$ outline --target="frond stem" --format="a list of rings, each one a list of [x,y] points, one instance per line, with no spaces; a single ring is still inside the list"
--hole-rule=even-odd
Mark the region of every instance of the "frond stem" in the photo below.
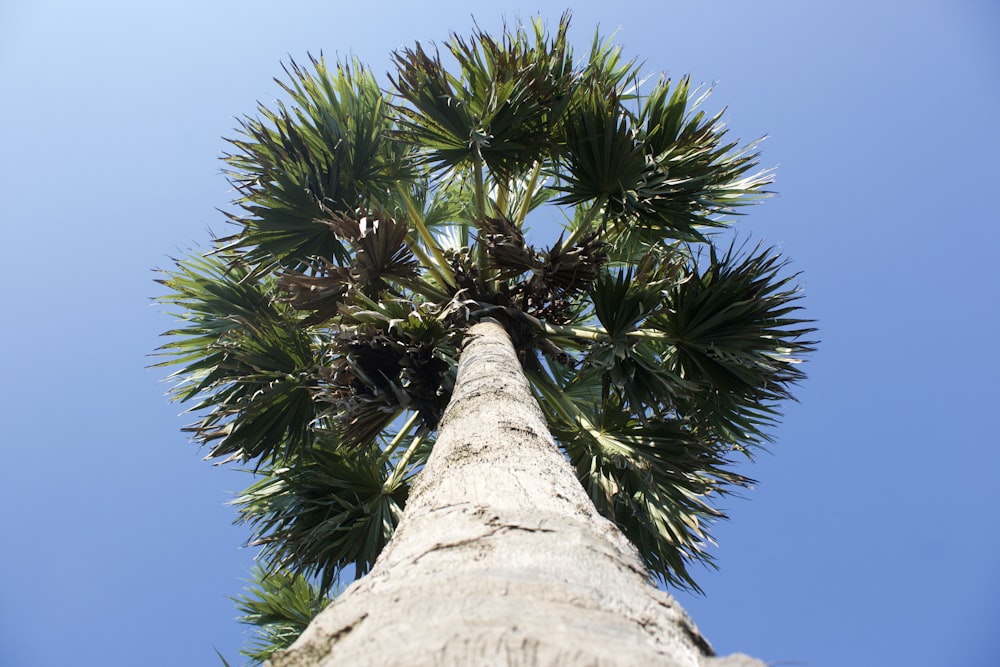
[[[607,202],[607,195],[600,195],[594,202],[584,218],[581,222],[571,233],[565,244],[566,247],[571,246],[579,241],[588,232],[589,232],[598,213],[602,212]]]
[[[412,429],[419,417],[419,413],[414,411],[404,423],[383,452],[380,458],[384,462],[391,456],[393,452],[397,450],[400,444],[406,436]]]
[[[405,242],[408,248],[417,258],[421,265],[429,271],[440,286],[448,286],[449,284],[440,270],[438,270],[437,265],[420,245],[418,241],[411,232],[406,235]]]
[[[542,168],[542,162],[538,160],[535,164],[530,177],[526,185],[525,192],[515,217],[514,224],[519,228],[521,228],[528,214],[533,196],[538,184]]]
[[[609,337],[608,332],[600,327],[594,327],[563,325],[556,325],[540,322],[542,329],[548,335],[565,336],[593,341]],[[625,335],[632,338],[655,340],[665,340],[669,338],[666,333],[644,329],[638,329],[627,332]]]
[[[383,488],[390,488],[400,481],[409,463],[409,462],[419,446],[424,440],[426,432],[421,430],[414,434],[409,445],[395,466],[393,472],[386,482]],[[415,416],[419,413],[414,413]]]
[[[478,227],[486,217],[486,204],[484,174],[483,170],[484,166],[481,154],[478,149],[473,152],[474,165],[473,170],[474,198],[474,218],[478,229]],[[485,287],[490,281],[485,244],[480,241],[476,246],[476,259],[478,274],[478,282]]]
[[[526,371],[526,375],[552,409],[558,413],[560,417],[568,423],[577,425],[591,437],[596,443],[604,443],[605,439],[601,437],[603,434],[573,401],[569,400],[544,371]]]
[[[436,262],[430,262],[426,254],[415,249],[416,243],[408,243],[411,249],[425,267],[432,272],[442,285],[456,287],[456,280],[445,255],[428,229],[422,216],[418,210],[410,195],[402,184],[398,184],[397,191],[402,199],[410,219],[414,226],[420,239],[433,255]]]
[[[399,285],[408,289],[415,293],[439,303],[448,301],[450,297],[447,293],[419,278],[413,279],[397,279],[394,281]]]
[[[509,181],[504,181],[496,183],[496,190],[495,209],[503,214],[507,209],[511,192],[511,185]]]

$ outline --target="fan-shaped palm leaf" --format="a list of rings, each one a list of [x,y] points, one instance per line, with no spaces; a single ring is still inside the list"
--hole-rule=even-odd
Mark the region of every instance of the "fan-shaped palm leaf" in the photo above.
[[[772,250],[759,248],[745,255],[732,245],[721,257],[713,246],[706,266],[692,265],[690,278],[666,291],[666,312],[656,316],[652,326],[665,335],[672,348],[665,364],[680,377],[700,386],[684,400],[682,409],[700,424],[727,442],[753,443],[767,437],[762,427],[774,422],[777,415],[773,408],[777,402],[791,397],[789,386],[804,377],[799,365],[802,356],[811,350],[811,343],[803,338],[815,331],[794,315],[800,294],[791,284],[794,275],[780,276],[784,263]]]
[[[359,576],[367,571],[391,535],[401,515],[409,487],[409,477],[393,477],[393,466],[374,453],[356,453],[347,455],[336,448],[323,445],[296,459],[293,466],[271,469],[234,501],[240,511],[239,520],[250,525],[253,530],[252,545],[261,546],[264,561],[310,577],[317,576],[322,590],[329,590],[343,569],[351,565]]]
[[[402,49],[393,55],[398,72],[392,80],[397,93],[408,104],[398,105],[404,136],[422,149],[422,160],[443,169],[476,168],[482,163],[493,173],[505,177],[521,173],[546,156],[555,146],[554,130],[559,126],[559,118],[570,103],[574,77],[571,54],[567,40],[568,16],[564,16],[551,40],[537,23],[533,38],[523,29],[507,32],[501,41],[479,30],[468,40],[454,35],[448,49],[457,62],[460,73],[456,76],[447,71],[438,53],[431,55],[419,44],[411,49]]]
[[[238,261],[226,261],[221,253],[179,261],[176,269],[159,281],[174,292],[163,300],[183,309],[185,326],[166,333],[176,338],[160,348],[162,355],[171,358],[159,365],[184,364],[173,376],[182,381],[173,389],[177,400],[197,400],[191,411],[208,411],[198,424],[190,429],[201,444],[214,443],[208,457],[230,456],[245,459],[263,459],[312,442],[311,430],[320,412],[313,398],[320,358],[311,337],[295,326],[296,313],[275,300],[274,281],[248,281],[248,268]]]
[[[229,141],[238,151],[226,157],[230,178],[243,197],[237,201],[243,212],[229,216],[244,229],[233,241],[246,252],[248,261],[259,263],[278,259],[291,268],[302,268],[305,258],[324,257],[344,263],[348,252],[323,222],[333,213],[352,214],[359,205],[374,206],[397,184],[413,178],[403,163],[404,147],[386,139],[393,128],[384,95],[369,70],[358,63],[338,65],[335,73],[329,71],[322,59],[311,59],[313,73],[293,63],[287,70],[291,83],[278,82],[296,105],[292,111],[279,102],[276,110],[259,107],[260,118],[243,119],[240,138]]]
[[[241,614],[239,622],[255,627],[254,637],[241,653],[251,659],[251,664],[262,664],[276,651],[288,648],[306,628],[310,621],[333,599],[324,594],[305,577],[284,571],[270,571],[258,565],[252,572],[252,578],[245,594],[232,598]]]

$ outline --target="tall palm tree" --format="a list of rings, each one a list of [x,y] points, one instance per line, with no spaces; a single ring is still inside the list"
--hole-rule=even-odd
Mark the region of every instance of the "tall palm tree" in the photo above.
[[[812,327],[798,315],[798,292],[774,250],[720,241],[720,233],[740,207],[765,197],[771,174],[758,170],[757,146],[727,139],[722,114],[707,115],[688,78],[647,82],[617,46],[596,36],[585,59],[577,60],[568,42],[568,14],[551,33],[539,20],[493,37],[477,29],[469,38],[453,34],[442,53],[419,45],[396,52],[388,91],[358,62],[291,64],[281,85],[288,98],[243,120],[225,162],[239,197],[229,217],[238,230],[205,252],[180,259],[161,279],[180,322],[161,351],[177,369],[172,398],[192,403],[194,440],[210,447],[207,458],[247,466],[257,479],[235,502],[267,570],[310,577],[324,594],[342,578],[360,577],[275,664],[320,664],[322,658],[395,665],[391,647],[403,649],[406,663],[492,662],[501,646],[511,660],[642,662],[653,655],[685,665],[712,651],[678,607],[650,581],[697,589],[689,564],[710,562],[708,524],[724,517],[712,501],[751,482],[733,469],[734,458],[753,457],[796,380]],[[563,232],[542,246],[529,242],[529,228],[560,224]]]

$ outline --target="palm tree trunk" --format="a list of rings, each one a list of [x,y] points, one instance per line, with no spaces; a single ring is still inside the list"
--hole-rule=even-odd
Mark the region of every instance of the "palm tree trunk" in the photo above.
[[[486,321],[469,328],[453,396],[440,425],[439,437],[429,461],[414,484],[399,527],[369,574],[355,582],[315,620],[291,648],[272,657],[274,667],[435,665],[673,665],[738,664],[710,658],[711,648],[671,596],[653,587],[632,546],[614,526],[599,515],[554,442],[524,376],[507,332],[497,322]]]

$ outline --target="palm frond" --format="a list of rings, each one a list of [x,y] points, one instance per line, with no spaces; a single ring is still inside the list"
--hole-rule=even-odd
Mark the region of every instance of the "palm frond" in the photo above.
[[[612,39],[602,37],[600,30],[595,30],[589,55],[580,71],[582,79],[593,88],[614,91],[619,99],[625,100],[634,98],[640,81],[638,63],[635,58],[625,60],[623,56],[623,48]]]
[[[312,423],[320,416],[313,397],[319,360],[312,337],[297,327],[295,313],[274,300],[274,280],[252,281],[247,266],[220,253],[179,260],[175,269],[159,281],[173,291],[160,301],[182,309],[183,326],[165,333],[175,339],[159,348],[160,355],[170,357],[159,365],[182,365],[171,377],[177,383],[172,391],[176,401],[196,401],[190,412],[202,413],[198,421],[188,429],[199,443],[212,445],[208,458],[228,456],[245,460],[267,458],[310,443]]]
[[[806,338],[815,331],[808,320],[798,317],[800,292],[792,285],[795,275],[781,275],[785,262],[772,250],[759,247],[746,254],[733,244],[722,256],[712,247],[707,265],[693,265],[689,279],[675,284],[665,292],[665,312],[655,317],[650,326],[663,334],[672,348],[664,363],[681,378],[698,386],[678,407],[698,424],[726,441],[750,444],[768,439],[763,427],[776,422],[775,403],[792,397],[790,386],[805,377],[799,364],[815,343]]]
[[[330,258],[340,263],[348,261],[348,251],[325,224],[331,213],[351,214],[359,207],[374,207],[391,188],[414,177],[404,164],[402,146],[386,139],[394,127],[387,112],[387,101],[370,71],[356,61],[352,64],[339,63],[332,73],[321,59],[311,58],[312,72],[294,63],[285,71],[291,82],[277,81],[296,105],[291,110],[279,101],[274,111],[261,105],[258,117],[241,120],[240,138],[229,140],[238,151],[225,157],[231,182],[240,194],[241,213],[228,216],[243,229],[231,242],[244,251],[249,262],[257,264],[277,259],[288,268],[302,269],[304,261],[314,257]]]
[[[501,176],[516,174],[543,158],[554,148],[561,115],[569,104],[575,79],[567,36],[569,17],[565,14],[553,37],[548,37],[540,22],[534,21],[533,36],[523,29],[505,31],[499,40],[479,30],[469,40],[452,33],[448,50],[458,64],[459,75],[448,74],[438,51],[431,55],[420,45],[395,52],[393,56],[397,71],[391,82],[404,103],[397,107],[405,139],[420,147],[423,161],[445,170],[468,169],[481,160],[490,171]]]
[[[629,235],[640,229],[651,244],[665,240],[707,241],[700,228],[721,226],[736,209],[768,195],[762,188],[772,181],[769,171],[753,171],[758,163],[757,142],[741,147],[738,142],[726,142],[722,113],[707,118],[702,111],[689,113],[690,79],[685,77],[671,90],[669,79],[661,79],[636,113],[626,107],[624,94],[611,88],[590,88],[569,115],[565,148],[562,158],[559,204],[589,204],[599,209],[603,220],[616,235]],[[702,102],[701,98],[690,105],[695,108]]]
[[[240,613],[239,622],[255,627],[253,638],[240,653],[251,659],[251,664],[263,664],[275,651],[287,649],[306,628],[313,618],[332,601],[334,597],[324,594],[304,576],[284,571],[271,572],[258,565],[252,571],[252,578],[245,594],[232,598]]]
[[[606,207],[605,216],[610,217],[628,214],[630,203],[634,205],[635,192],[641,185],[647,171],[647,158],[622,107],[617,91],[598,88],[593,88],[581,94],[582,98],[569,115],[560,168],[557,174],[562,177],[555,189],[563,193],[553,201],[558,204],[574,205],[599,201],[598,207]]]
[[[692,561],[711,565],[709,523],[725,516],[710,504],[711,497],[725,493],[730,486],[746,486],[752,481],[726,469],[728,448],[693,431],[685,420],[671,417],[639,418],[603,389],[601,374],[592,372],[576,373],[568,384],[559,385],[550,374],[530,373],[552,433],[568,455],[580,479],[598,510],[624,532],[637,547],[653,577],[675,586],[700,590],[686,566]]]
[[[260,556],[270,569],[279,569],[318,579],[320,590],[326,592],[336,583],[345,568],[352,567],[357,577],[368,571],[392,534],[402,513],[413,472],[423,464],[424,450],[412,460],[405,474],[395,476],[393,463],[371,451],[358,451],[343,447],[335,438],[328,436],[320,439],[315,447],[284,466],[269,469],[233,502],[239,513],[238,521],[249,525],[254,533],[249,544],[262,547]]]
[[[699,227],[717,227],[725,224],[725,216],[735,213],[738,207],[757,202],[769,194],[761,189],[772,182],[772,173],[766,170],[754,171],[758,164],[757,141],[740,148],[739,141],[725,141],[726,130],[722,112],[710,117],[697,109],[707,97],[707,93],[691,103],[690,78],[686,76],[671,90],[669,79],[661,79],[645,101],[636,122],[647,153],[653,161],[638,195],[640,203],[635,223],[641,227],[659,231],[665,238],[700,239]]]

